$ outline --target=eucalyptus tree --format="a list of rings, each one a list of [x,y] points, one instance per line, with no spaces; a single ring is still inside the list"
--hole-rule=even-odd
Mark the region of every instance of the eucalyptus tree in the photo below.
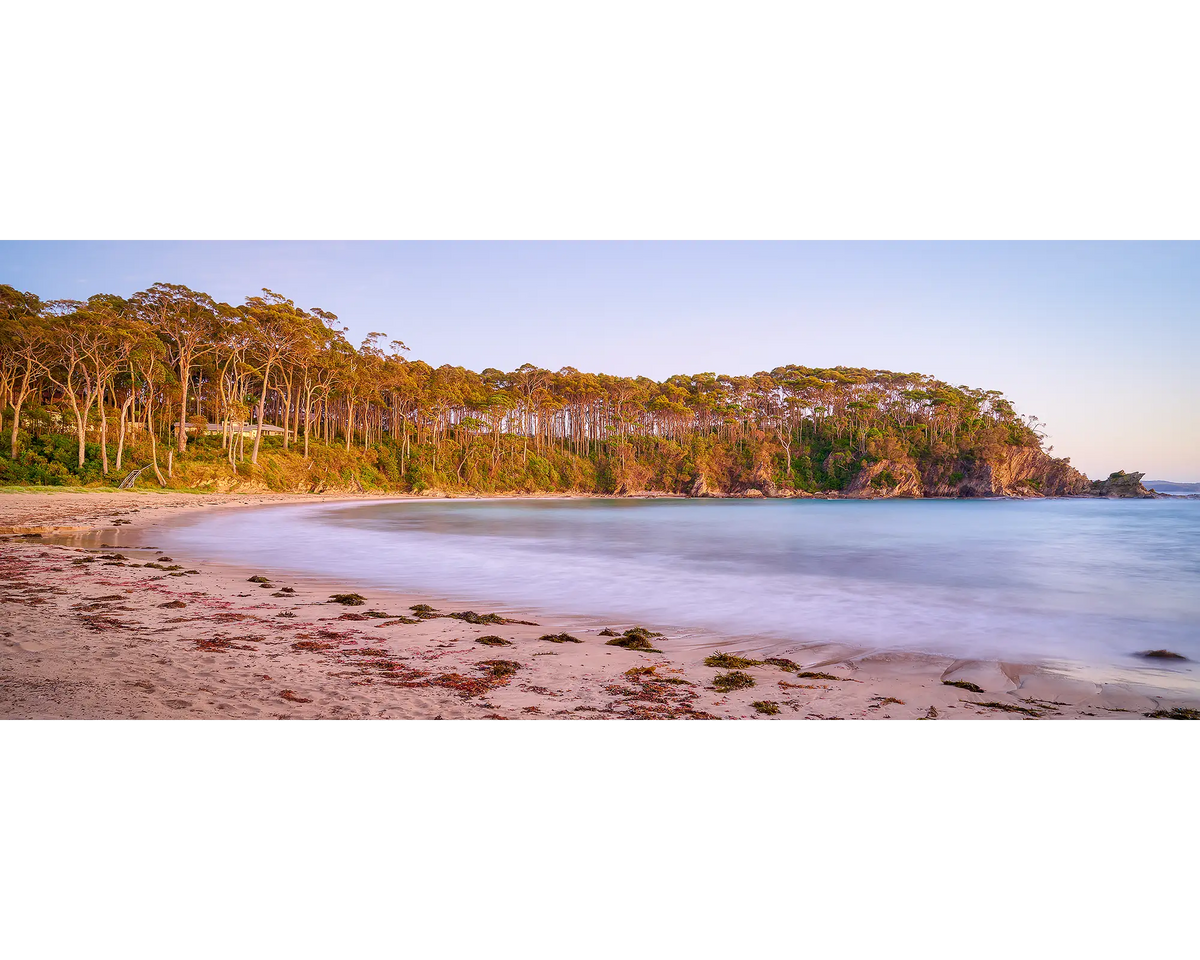
[[[127,425],[139,394],[143,397],[145,407],[148,411],[152,404],[155,386],[154,373],[165,353],[165,347],[150,326],[130,319],[125,326],[121,347],[123,367],[129,378],[129,391],[120,408],[118,442],[115,469],[121,470],[125,449]],[[154,439],[152,431],[150,437],[153,445]],[[149,370],[149,376],[141,372]],[[139,377],[143,378],[139,389]]]
[[[272,372],[289,354],[303,338],[305,325],[309,315],[295,306],[294,302],[264,287],[261,297],[248,297],[241,311],[246,320],[249,339],[248,355],[261,383],[257,412],[257,426],[251,458],[251,464],[257,464],[263,430],[266,398],[270,388]]]
[[[117,372],[126,364],[136,344],[154,332],[152,328],[134,317],[129,303],[120,297],[102,294],[92,296],[73,316],[67,319],[73,328],[72,333],[77,338],[93,383],[100,420],[101,473],[105,475],[109,472],[107,422],[105,397]]]
[[[167,361],[173,365],[179,380],[180,392],[177,431],[177,451],[182,454],[186,448],[187,401],[192,372],[198,362],[221,348],[221,316],[229,310],[228,305],[218,305],[209,294],[194,291],[185,286],[158,282],[146,290],[134,294],[131,301],[140,319],[155,327],[167,347]]]
[[[15,459],[18,452],[18,439],[21,411],[25,401],[36,387],[36,378],[44,368],[44,363],[52,348],[52,341],[43,314],[45,309],[40,299],[33,293],[23,293],[8,285],[0,285],[0,384],[4,388],[0,398],[0,428],[3,423],[3,412],[6,405],[13,408],[13,420],[11,430],[11,456]]]
[[[510,379],[521,408],[524,440],[523,445],[523,462],[527,462],[528,446],[528,438],[532,432],[535,439],[535,447],[539,444],[538,435],[540,431],[535,431],[535,418],[539,407],[539,403],[545,396],[552,377],[551,372],[529,363],[524,363],[512,373]]]
[[[86,347],[92,333],[83,317],[78,312],[84,305],[81,301],[57,300],[48,302],[49,333],[54,349],[42,362],[42,368],[48,380],[60,389],[69,401],[75,418],[78,444],[78,466],[82,468],[85,461],[86,426],[91,407],[95,400],[96,385],[88,367]]]
[[[166,480],[163,476],[157,460],[157,435],[154,418],[156,400],[161,396],[165,396],[164,390],[170,375],[167,365],[167,347],[158,336],[142,341],[131,355],[131,362],[144,387],[145,394],[143,408],[146,430],[151,448],[151,465],[161,486],[166,486]]]

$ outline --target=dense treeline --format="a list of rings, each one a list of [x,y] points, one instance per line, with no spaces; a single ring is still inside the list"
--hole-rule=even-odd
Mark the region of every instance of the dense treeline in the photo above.
[[[925,466],[998,457],[1006,445],[1040,447],[1035,419],[1022,420],[999,392],[950,386],[929,376],[853,368],[815,369],[790,365],[750,376],[680,375],[661,381],[522,366],[513,371],[475,371],[405,359],[406,346],[374,332],[355,349],[331,312],[302,308],[268,289],[235,307],[183,286],[159,283],[127,299],[100,294],[83,301],[48,301],[0,284],[0,428],[6,433],[0,483],[110,482],[145,464],[159,483],[210,485],[229,478],[291,489],[334,487],[501,490],[687,491],[705,476],[728,488],[741,485],[808,491],[841,489],[871,462],[903,460]],[[885,470],[875,484],[893,482]]]

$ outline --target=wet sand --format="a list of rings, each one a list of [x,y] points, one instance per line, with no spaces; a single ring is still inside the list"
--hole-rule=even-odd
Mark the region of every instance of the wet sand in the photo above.
[[[758,718],[765,719],[908,718],[932,719],[1139,718],[1159,710],[1200,706],[1200,693],[1170,688],[1166,667],[1163,687],[1062,674],[1043,666],[797,644],[776,662],[743,666],[754,685],[721,693],[712,684],[724,670],[703,663],[717,649],[755,659],[753,639],[651,637],[655,652],[623,648],[607,642],[636,624],[476,608],[470,611],[426,598],[189,560],[154,550],[156,527],[193,511],[351,498],[278,494],[0,493],[0,718]],[[349,606],[332,600],[333,594],[357,594],[363,602]],[[422,602],[436,609],[417,613],[410,608]]]

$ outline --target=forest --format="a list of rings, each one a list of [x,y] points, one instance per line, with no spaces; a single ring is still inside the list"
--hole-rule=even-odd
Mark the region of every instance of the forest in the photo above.
[[[0,284],[0,483],[8,485],[116,485],[138,469],[137,486],[206,490],[257,489],[312,491],[667,493],[690,495],[798,496],[858,490],[870,495],[971,495],[961,482],[1019,450],[1036,454],[1037,469],[1025,469],[1024,488],[1036,496],[1050,463],[1061,476],[1080,476],[1044,454],[1037,418],[1020,416],[999,391],[953,386],[927,375],[845,367],[823,369],[792,365],[743,376],[705,372],[656,380],[523,365],[514,370],[471,370],[408,359],[405,343],[374,332],[355,348],[331,311],[302,307],[269,289],[232,306],[181,285],[158,283],[128,298],[100,293],[85,300],[49,300]]]

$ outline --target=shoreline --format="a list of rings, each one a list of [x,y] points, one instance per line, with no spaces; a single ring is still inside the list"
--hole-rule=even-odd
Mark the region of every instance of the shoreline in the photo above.
[[[361,586],[363,604],[346,606],[331,602],[323,591],[357,593],[354,585],[263,570],[269,584],[249,583],[243,568],[164,556],[149,549],[154,528],[200,510],[243,508],[268,504],[436,499],[413,495],[276,494],[68,491],[7,494],[0,498],[0,651],[0,717],[298,717],[524,718],[529,717],[998,718],[1137,717],[1160,710],[1200,706],[1200,693],[1192,697],[1135,683],[1094,681],[1047,670],[1044,665],[962,660],[929,654],[855,651],[827,646],[814,663],[743,665],[755,685],[722,693],[712,688],[716,674],[728,672],[702,662],[715,649],[752,658],[753,641],[652,638],[658,653],[612,646],[600,629],[638,626],[581,617],[501,614],[537,623],[499,622],[476,606],[474,624],[466,611],[438,604],[438,617],[417,618],[409,608],[432,599]],[[755,701],[774,704],[775,714],[756,712]],[[571,499],[571,495],[545,494],[510,498]],[[802,647],[808,660],[822,651],[816,644]],[[581,642],[541,639],[566,633]],[[133,538],[138,546],[102,546]],[[979,693],[943,682],[975,684]]]

